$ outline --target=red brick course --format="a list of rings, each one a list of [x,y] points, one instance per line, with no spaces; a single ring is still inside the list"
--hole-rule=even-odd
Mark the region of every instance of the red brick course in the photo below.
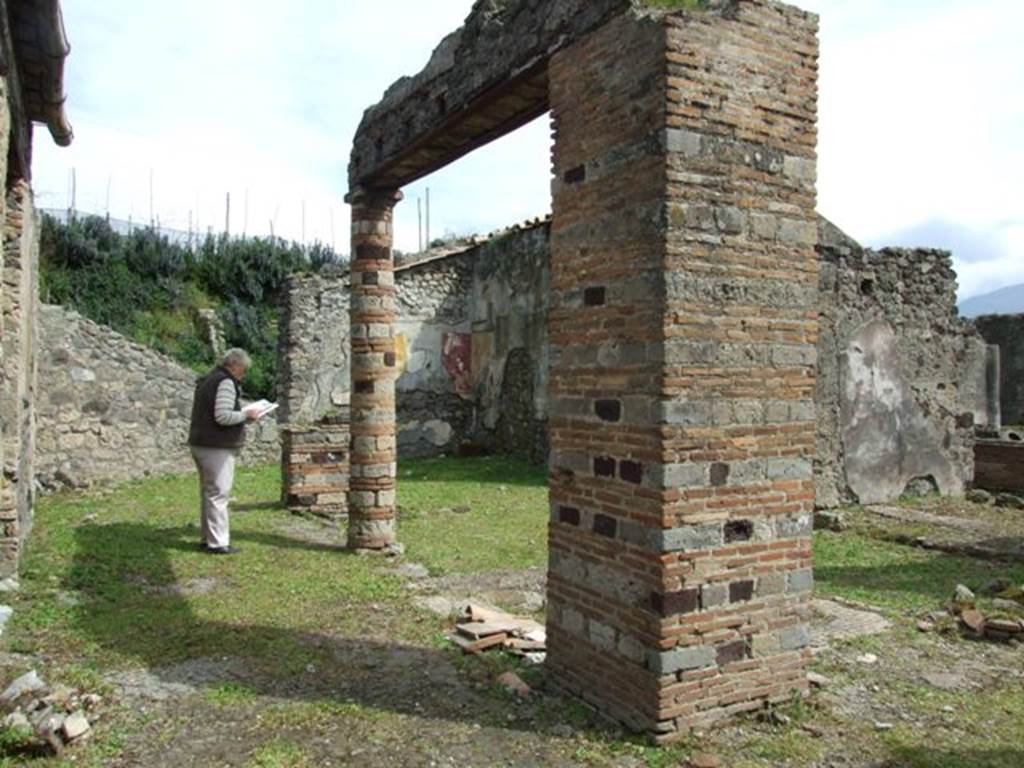
[[[548,79],[555,132],[551,288],[551,507],[549,585],[549,663],[557,681],[601,710],[666,742],[745,710],[806,692],[807,620],[812,582],[810,532],[813,486],[817,258],[814,179],[817,50],[815,17],[775,3],[746,1],[728,16],[713,12],[618,18],[552,57]],[[770,424],[751,403],[771,402],[793,414]]]

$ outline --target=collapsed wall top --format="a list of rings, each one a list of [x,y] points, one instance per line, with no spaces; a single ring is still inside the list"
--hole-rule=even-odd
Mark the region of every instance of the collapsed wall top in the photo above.
[[[65,33],[59,0],[8,0],[9,22],[25,116],[28,120],[46,124],[54,141],[61,146],[69,146],[74,136],[65,112],[64,63],[70,49]]]
[[[547,61],[553,53],[577,41],[616,14],[633,7],[651,12],[641,0],[477,0],[463,26],[442,41],[423,70],[414,76],[401,78],[389,88],[380,102],[366,111],[355,136],[349,169],[350,188],[398,188],[437,169],[480,146],[528,122],[548,110]],[[712,0],[704,4],[710,9],[729,6],[733,3]]]

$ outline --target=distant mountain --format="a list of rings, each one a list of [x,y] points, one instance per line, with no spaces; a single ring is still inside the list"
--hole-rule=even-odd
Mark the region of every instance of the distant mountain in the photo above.
[[[959,303],[959,309],[962,316],[970,318],[990,314],[1015,314],[1024,313],[1024,284],[1018,284],[979,296],[972,297]]]

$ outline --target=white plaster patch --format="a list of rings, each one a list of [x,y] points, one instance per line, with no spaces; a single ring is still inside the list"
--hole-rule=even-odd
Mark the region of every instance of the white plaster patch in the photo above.
[[[424,423],[423,426],[428,438],[433,445],[440,447],[446,445],[451,439],[454,433],[453,429],[449,423],[439,420],[431,420]]]

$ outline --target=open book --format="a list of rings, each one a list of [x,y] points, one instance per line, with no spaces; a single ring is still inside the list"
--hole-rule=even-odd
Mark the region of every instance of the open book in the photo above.
[[[264,399],[262,399],[249,404],[242,408],[242,412],[246,414],[253,412],[257,412],[257,418],[262,418],[279,408],[278,403],[272,403]]]

